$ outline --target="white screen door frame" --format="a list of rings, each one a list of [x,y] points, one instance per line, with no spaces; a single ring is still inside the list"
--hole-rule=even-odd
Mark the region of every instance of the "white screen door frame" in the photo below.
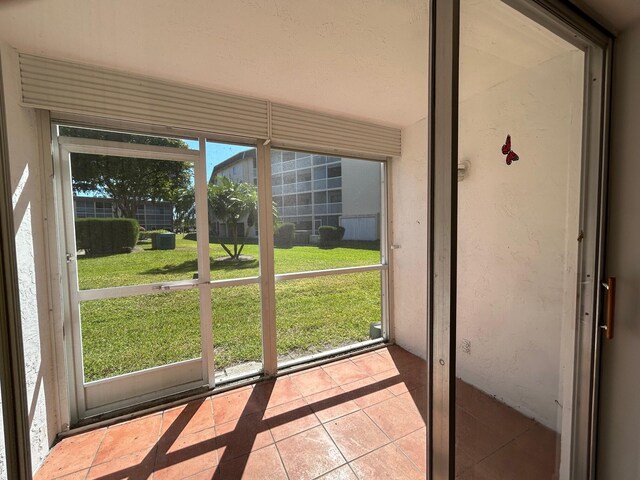
[[[561,478],[591,479],[595,476],[594,463],[599,355],[603,272],[609,101],[612,36],[594,22],[562,2],[550,0],[504,0],[511,6],[546,28],[582,50],[585,55],[585,87],[582,150],[582,171],[580,201],[580,237],[578,260],[578,293],[574,363],[572,412],[569,439],[563,439]],[[429,303],[428,353],[430,361],[429,398],[430,409],[428,421],[429,447],[427,454],[428,478],[435,480],[446,480],[455,478],[455,388],[457,204],[459,40],[460,0],[430,0],[429,114],[429,207],[430,217],[428,295]]]
[[[198,230],[207,230],[206,167],[203,149],[199,151],[79,138],[55,137],[57,141],[56,177],[61,199],[59,218],[63,219],[64,243],[66,262],[67,294],[65,324],[67,349],[69,353],[71,422],[126,406],[156,398],[161,391],[164,396],[210,384],[213,378],[213,347],[211,331],[212,318],[209,280],[208,243],[198,241],[198,278],[193,280],[169,281],[150,284],[103,288],[91,290],[80,290],[78,284],[71,163],[70,156],[74,153],[119,156],[141,159],[187,162],[194,165],[194,180],[196,184],[196,209],[198,213]],[[183,290],[199,289],[201,356],[197,358],[85,383],[84,378],[80,316],[80,302]],[[204,190],[201,186],[204,179]]]

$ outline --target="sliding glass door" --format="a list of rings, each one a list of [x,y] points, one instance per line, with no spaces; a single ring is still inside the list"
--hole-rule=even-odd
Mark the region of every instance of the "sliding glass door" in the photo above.
[[[604,189],[606,182],[606,107],[610,39],[578,15],[552,2],[482,0],[435,1],[432,10],[430,135],[431,243],[430,299],[431,397],[429,474],[434,479],[469,478],[592,478],[600,317],[602,301],[602,233],[605,222]]]

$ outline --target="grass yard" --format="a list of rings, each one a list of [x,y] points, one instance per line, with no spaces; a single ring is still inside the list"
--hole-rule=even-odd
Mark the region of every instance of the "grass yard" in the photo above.
[[[85,381],[91,381],[200,356],[199,291],[191,290],[82,302],[81,309]],[[380,321],[380,272],[367,272],[354,274],[285,281],[276,283],[277,341],[279,358],[293,358],[368,339],[369,323]],[[196,271],[196,242],[179,238],[175,250],[156,251],[145,245],[143,251],[119,255],[79,258],[78,264],[80,289],[90,289],[191,279]],[[221,369],[250,361],[261,362],[260,292],[258,284],[211,289],[216,368]],[[286,249],[275,249],[276,273],[326,269],[379,263],[379,250],[367,248],[343,248],[323,249],[313,246],[302,246]],[[212,280],[258,276],[258,260],[233,263],[214,260],[225,255],[221,246],[212,244],[210,248]],[[246,245],[243,254],[258,257],[258,245]]]
[[[192,279],[197,272],[197,254],[195,241],[186,240],[179,235],[176,241],[176,250],[151,250],[150,241],[141,245],[143,250],[134,253],[87,258],[79,257],[78,265],[80,290],[134,285]],[[274,252],[275,270],[276,274],[315,270],[368,265],[380,263],[380,254],[378,249],[362,245],[362,248],[336,248],[326,249],[313,246],[298,246],[290,248],[276,248]],[[226,253],[219,244],[210,244],[211,278],[217,280],[259,276],[258,245],[245,245],[242,255],[253,256],[255,260],[236,263],[216,261],[217,258],[225,257]]]

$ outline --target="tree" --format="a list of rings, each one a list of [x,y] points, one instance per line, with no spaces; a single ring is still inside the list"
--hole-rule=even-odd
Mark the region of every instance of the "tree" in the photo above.
[[[188,189],[191,184],[192,166],[186,162],[145,159],[88,154],[71,154],[71,160],[73,189],[75,193],[92,193],[112,199],[115,205],[115,215],[119,217],[136,218],[137,208],[146,201],[170,201],[175,198],[179,191]],[[65,136],[115,141],[126,143],[141,144],[179,148],[188,148],[182,140],[158,137],[66,127],[60,127],[60,135]]]
[[[174,206],[174,225],[184,231],[189,229],[195,227],[195,193],[194,188],[191,184],[190,187],[178,189],[174,194],[170,200]]]
[[[232,260],[239,259],[245,244],[244,239],[249,230],[254,224],[257,217],[257,211],[258,199],[256,186],[243,182],[236,182],[224,177],[220,176],[215,179],[215,184],[209,184],[208,191],[209,217],[211,222],[214,218],[227,225],[230,230],[230,236],[233,243],[233,252],[223,241],[219,242]],[[240,222],[246,226],[240,237],[238,230]]]

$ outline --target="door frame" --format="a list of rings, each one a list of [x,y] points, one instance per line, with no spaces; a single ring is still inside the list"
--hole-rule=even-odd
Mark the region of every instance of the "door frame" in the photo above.
[[[561,473],[561,478],[590,479],[595,477],[595,443],[602,290],[606,212],[606,195],[608,155],[609,104],[611,81],[612,34],[574,7],[564,2],[549,0],[502,0],[507,4],[584,51],[585,61],[580,218],[580,241],[578,249],[578,294],[571,422],[568,460]],[[429,478],[436,480],[454,479],[455,473],[455,439],[456,305],[458,104],[460,0],[430,0],[429,108],[429,174],[428,189],[430,225],[429,243],[428,312],[429,403],[430,407],[427,423],[430,439],[427,460]]]
[[[54,154],[54,177],[59,200],[57,216],[61,221],[62,243],[62,260],[67,262],[63,269],[66,283],[65,320],[65,330],[70,333],[67,337],[67,365],[70,372],[71,402],[71,422],[130,405],[134,397],[136,403],[157,398],[159,390],[163,392],[163,396],[199,387],[208,383],[213,369],[213,345],[211,341],[211,320],[208,255],[198,242],[198,279],[104,288],[83,291],[78,288],[78,280],[74,218],[73,192],[71,182],[70,154],[77,153],[122,156],[168,161],[188,162],[194,164],[194,182],[206,181],[206,166],[202,152],[190,151],[180,152],[173,148],[78,138],[60,137],[55,130],[51,135],[55,139]],[[201,354],[198,358],[160,366],[85,383],[82,356],[82,344],[79,306],[81,301],[108,299],[190,289],[199,288]],[[207,222],[206,186],[204,194],[196,195],[196,206],[199,222]]]

